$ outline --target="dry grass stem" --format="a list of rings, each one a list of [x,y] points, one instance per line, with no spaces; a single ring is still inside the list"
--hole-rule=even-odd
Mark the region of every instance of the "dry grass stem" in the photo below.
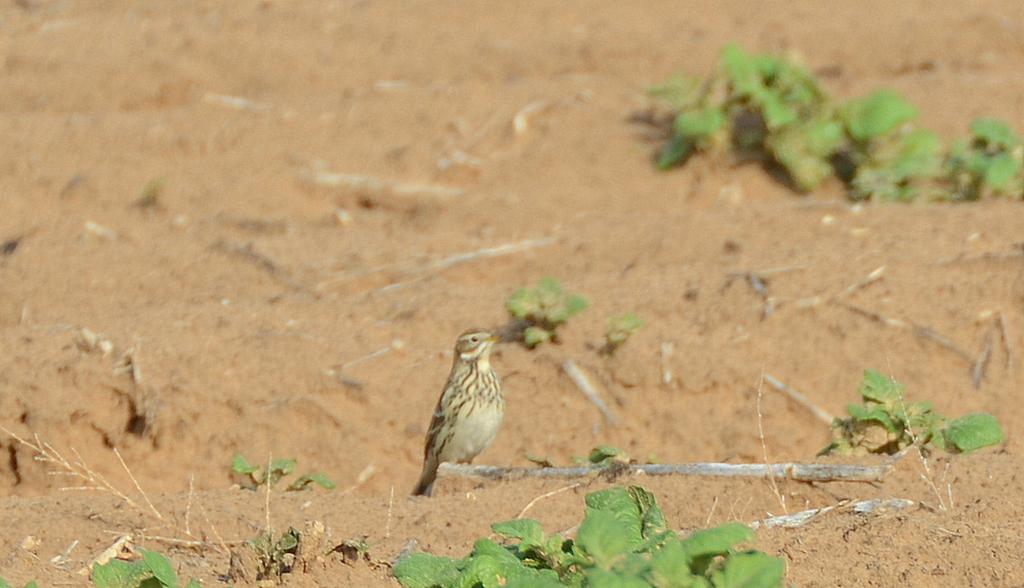
[[[769,459],[763,424],[763,415],[761,407],[763,392],[764,373],[762,369],[762,374],[759,380],[757,389],[756,408],[758,432],[762,450],[763,459],[766,466],[769,464]],[[767,476],[773,492],[783,511],[788,514],[788,510],[784,496],[781,493],[775,478],[771,475]]]
[[[540,495],[534,498],[513,518],[517,519],[522,519],[528,511],[540,501],[542,500],[581,486],[581,481],[576,483],[553,490]]]
[[[855,314],[869,319],[884,326],[900,329],[911,328],[913,333],[920,338],[931,341],[952,352],[967,362],[973,365],[974,357],[969,353],[948,338],[938,333],[933,328],[907,321],[891,318],[855,305],[843,302],[837,302],[836,305]]]
[[[117,455],[123,466],[150,507],[149,509],[144,508],[123,492],[111,484],[105,477],[88,466],[77,450],[73,449],[74,461],[69,461],[49,443],[42,442],[37,435],[34,443],[22,438],[5,427],[0,426],[0,430],[21,444],[37,452],[33,459],[38,462],[57,466],[61,471],[50,471],[50,475],[63,476],[84,482],[83,486],[72,486],[60,488],[65,491],[80,490],[106,492],[116,497],[138,511],[143,513],[155,515],[159,520],[164,520],[159,512],[153,507],[148,498],[141,490],[130,471],[119,455]]]
[[[662,373],[662,384],[666,386],[670,386],[673,380],[673,375],[670,364],[671,357],[674,352],[674,343],[670,342],[663,342],[660,347],[660,361]]]
[[[563,370],[570,379],[589,401],[596,406],[603,416],[608,425],[612,425],[616,424],[616,419],[602,399],[586,373],[572,359],[568,359],[562,365]]]
[[[996,319],[999,330],[1001,340],[1006,356],[1006,362],[1005,360],[1006,369],[1012,369],[1013,363],[1013,350],[1011,346],[1011,340],[1009,335],[1007,321],[1002,312],[999,312]]]
[[[975,389],[979,389],[986,374],[993,348],[993,334],[991,328],[985,334],[980,351],[971,369],[971,377],[972,383]]]
[[[834,416],[812,402],[804,395],[781,381],[770,374],[764,373],[763,380],[768,382],[771,387],[784,394],[792,400],[812,413],[817,419],[830,426],[834,420]]]
[[[523,136],[529,129],[529,123],[531,118],[551,107],[552,103],[548,100],[541,99],[531,102],[526,105],[517,112],[513,118],[513,128],[516,136]]]
[[[163,520],[164,518],[160,512],[155,507],[150,500],[148,496],[142,489],[136,478],[128,467],[117,448],[113,448],[113,452],[118,459],[121,465],[129,477],[138,492],[142,497],[151,511],[158,519]]]

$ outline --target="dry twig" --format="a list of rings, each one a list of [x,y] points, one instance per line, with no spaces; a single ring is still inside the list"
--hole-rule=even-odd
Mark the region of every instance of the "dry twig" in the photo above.
[[[607,424],[612,425],[616,424],[616,419],[608,407],[603,401],[587,375],[572,359],[567,359],[561,366],[569,378],[591,403],[595,405],[602,414]]]
[[[874,499],[841,504],[819,508],[805,510],[800,512],[787,515],[770,517],[765,519],[752,522],[748,525],[753,529],[782,527],[783,528],[796,528],[806,524],[820,515],[839,509],[847,509],[857,514],[864,515],[893,510],[902,510],[912,506],[916,503],[912,500],[897,498],[888,499]]]
[[[552,236],[515,242],[452,255],[425,263],[408,262],[389,265],[373,269],[342,273],[322,281],[315,286],[315,290],[322,291],[348,282],[352,280],[383,272],[393,271],[407,279],[393,280],[379,290],[386,291],[420,279],[430,274],[440,272],[466,263],[523,252],[532,249],[551,245],[556,241]]]
[[[813,403],[804,395],[784,383],[770,374],[765,373],[762,378],[768,382],[770,386],[789,397],[789,398],[809,411],[817,418],[826,424],[831,425],[835,417],[825,410]]]
[[[727,477],[764,478],[770,476],[777,479],[787,479],[806,482],[878,482],[893,468],[891,463],[871,466],[862,465],[803,463],[746,464],[710,463],[691,463],[687,464],[629,464],[614,468],[624,473],[652,475],[673,475],[707,477]],[[443,463],[438,469],[441,474],[468,478],[502,480],[514,480],[526,478],[575,478],[592,476],[607,471],[607,467],[595,466],[525,468]]]

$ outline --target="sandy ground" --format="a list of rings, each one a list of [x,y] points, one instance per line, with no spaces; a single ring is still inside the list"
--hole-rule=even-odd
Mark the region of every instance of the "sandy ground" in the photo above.
[[[1019,203],[849,207],[835,184],[799,198],[759,169],[700,159],[680,171],[657,173],[650,164],[654,147],[630,118],[651,105],[643,89],[677,71],[707,74],[725,42],[798,55],[842,98],[892,86],[920,105],[922,122],[950,139],[981,114],[1024,122],[1024,6],[1017,2],[802,2],[630,3],[292,2],[94,2],[23,0],[0,7],[0,243],[0,425],[30,442],[35,434],[70,460],[80,459],[133,502],[103,492],[63,490],[82,485],[5,433],[0,438],[0,574],[15,584],[82,585],[81,568],[122,534],[172,557],[182,573],[216,586],[229,568],[228,553],[269,523],[277,530],[322,520],[334,540],[367,537],[370,562],[334,556],[284,580],[287,585],[396,586],[385,565],[413,538],[421,549],[460,556],[497,520],[514,517],[534,498],[571,482],[476,483],[443,478],[432,500],[407,497],[419,470],[424,430],[449,366],[454,337],[467,327],[505,322],[504,300],[514,289],[549,274],[593,303],[564,330],[564,342],[532,351],[508,345],[495,355],[509,399],[505,427],[478,463],[527,466],[527,453],[565,464],[602,442],[663,462],[809,460],[828,440],[826,425],[770,388],[760,398],[765,446],[758,432],[758,376],[769,372],[835,415],[854,400],[862,369],[872,367],[897,376],[912,397],[932,400],[947,415],[983,410],[997,414],[1009,437],[1005,446],[969,456],[903,461],[882,484],[781,484],[778,494],[763,480],[635,479],[656,492],[672,523],[684,529],[867,498],[909,498],[914,508],[867,517],[839,509],[802,528],[759,531],[757,547],[786,558],[788,583],[800,586],[1024,586],[1021,430],[1024,425],[1024,273],[1017,253],[1024,223]],[[236,451],[256,460],[286,456],[334,478],[339,490],[265,494],[233,488],[229,462]],[[579,523],[583,494],[609,482],[595,479],[536,503],[528,513],[554,532]],[[592,373],[620,421],[610,428],[559,369],[569,357]],[[607,316],[630,310],[649,323],[611,360],[597,353]],[[883,265],[883,277],[843,299],[850,306],[916,326],[895,329],[834,302],[803,309],[800,299],[834,296]],[[969,377],[999,314],[1007,324],[1008,345],[995,345],[979,388]],[[382,191],[315,185],[316,174],[357,174],[386,182]],[[776,311],[765,317],[763,299],[733,272],[788,268],[766,280]],[[454,255],[538,239],[527,251],[445,265]],[[120,464],[115,448],[153,504],[150,508]],[[401,184],[444,188],[409,196]],[[96,349],[83,339],[82,328],[97,335]]]

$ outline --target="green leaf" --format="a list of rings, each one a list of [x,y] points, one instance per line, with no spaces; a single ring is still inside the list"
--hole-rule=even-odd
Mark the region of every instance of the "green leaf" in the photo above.
[[[902,423],[893,417],[889,410],[882,406],[876,405],[872,406],[856,405],[848,405],[847,411],[855,421],[862,422],[879,422],[889,433],[896,433],[901,431],[905,428]]]
[[[552,333],[545,329],[534,326],[529,326],[523,331],[524,343],[531,348],[541,343],[550,341],[552,337]]]
[[[691,156],[696,146],[694,139],[679,135],[674,135],[664,144],[659,153],[657,159],[657,165],[659,169],[666,170],[683,163]]]
[[[298,478],[287,487],[287,491],[300,491],[306,489],[311,484],[315,484],[327,490],[332,490],[336,488],[336,484],[323,473],[306,474]]]
[[[639,528],[635,529],[636,535],[630,526],[618,518],[614,512],[607,510],[588,509],[587,514],[578,531],[576,541],[583,550],[593,558],[596,565],[607,569],[623,556],[630,551],[631,546],[635,544],[634,536],[638,536]]]
[[[673,534],[651,557],[651,571],[652,583],[656,586],[666,588],[672,588],[692,585],[693,581],[696,577],[691,572],[689,565],[690,561],[685,550],[677,537]]]
[[[538,282],[537,292],[543,304],[554,304],[561,296],[563,291],[560,282],[549,276],[541,278]]]
[[[526,288],[520,288],[513,293],[506,302],[506,306],[509,312],[517,318],[524,319],[540,310],[539,302],[534,292]]]
[[[178,584],[177,577],[173,567],[168,559],[161,554],[154,551],[142,550],[142,562],[160,584],[162,586],[166,588],[177,588]]]
[[[917,177],[929,177],[935,175],[941,167],[941,161],[940,157],[941,143],[937,135],[930,131],[919,129],[911,132],[902,137],[897,154],[888,168],[898,181],[902,181]]]
[[[760,78],[755,60],[752,56],[744,51],[738,45],[730,44],[722,50],[721,61],[722,67],[735,92],[743,96],[748,95],[760,87]]]
[[[697,141],[712,136],[720,130],[725,122],[725,116],[721,109],[716,107],[706,107],[696,110],[683,111],[678,114],[674,122],[674,129],[677,134],[688,139]]]
[[[299,532],[293,528],[289,528],[281,537],[275,546],[275,550],[276,550],[282,553],[289,552],[297,549],[299,542]]]
[[[601,445],[592,449],[588,457],[588,461],[593,464],[598,464],[603,463],[607,460],[617,458],[625,458],[628,462],[628,457],[619,449],[613,446]]]
[[[986,413],[973,413],[950,421],[943,432],[944,438],[960,452],[969,452],[987,446],[998,444],[1004,441],[1005,437],[995,417]]]
[[[791,124],[797,121],[799,117],[799,113],[794,107],[787,103],[785,99],[777,93],[772,91],[759,89],[754,94],[756,101],[760,103],[761,108],[765,123],[768,129],[772,130],[776,130]]]
[[[245,475],[251,474],[257,470],[259,466],[253,466],[240,454],[236,453],[233,457],[232,462],[232,470],[237,473]]]
[[[296,465],[296,460],[292,458],[278,458],[280,459],[275,459],[270,462],[270,470],[280,473],[282,475],[287,475],[293,472]]]
[[[589,302],[585,297],[578,295],[572,295],[567,298],[565,305],[569,317],[578,314],[589,307]]]
[[[4,579],[5,578],[0,577],[0,588],[11,588],[10,584]]]
[[[917,114],[917,109],[898,94],[890,90],[883,89],[863,98],[851,101],[843,108],[842,113],[846,123],[848,131],[856,140],[864,142],[887,134],[915,118]]]
[[[723,566],[712,574],[712,584],[717,588],[774,588],[782,586],[784,567],[783,561],[779,558],[772,557],[760,552],[747,552],[732,555],[725,559]]]
[[[492,531],[505,537],[519,540],[523,543],[531,546],[536,545],[541,545],[544,541],[544,534],[542,526],[538,521],[531,519],[517,519],[517,520],[495,523],[491,525]]]
[[[453,584],[460,574],[457,561],[451,558],[435,556],[424,553],[413,553],[399,560],[393,568],[393,574],[400,584],[406,588],[425,588],[446,587]]]
[[[649,588],[650,584],[640,577],[601,569],[589,569],[586,574],[586,586],[589,588]]]
[[[753,539],[755,533],[748,527],[740,523],[729,523],[714,528],[696,531],[682,541],[683,548],[692,559],[703,557],[713,557],[727,554],[734,546]]]
[[[989,162],[984,174],[984,183],[996,190],[1000,190],[1005,189],[1016,176],[1020,173],[1021,167],[1021,162],[1016,159],[1009,153],[1001,153],[992,158]]]
[[[631,486],[627,488],[627,492],[633,500],[639,510],[641,519],[641,534],[646,540],[657,534],[661,534],[667,530],[667,523],[663,513],[658,505],[654,494],[638,486]]]
[[[973,121],[970,125],[970,130],[976,139],[979,139],[987,145],[1005,150],[1009,150],[1020,142],[1019,138],[1015,134],[1006,123],[998,119],[990,118],[981,118]]]
[[[872,400],[891,407],[903,397],[903,388],[896,381],[885,376],[875,370],[869,369],[864,372],[862,383],[858,391],[865,400]]]
[[[149,570],[139,562],[127,562],[117,559],[113,559],[105,564],[93,566],[91,577],[93,584],[96,588],[138,588],[141,581],[150,575]]]

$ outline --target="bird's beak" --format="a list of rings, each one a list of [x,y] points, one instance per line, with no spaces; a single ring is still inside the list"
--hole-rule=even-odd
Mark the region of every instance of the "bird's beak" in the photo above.
[[[501,341],[502,337],[498,334],[493,334],[489,337],[488,341],[493,344]]]

